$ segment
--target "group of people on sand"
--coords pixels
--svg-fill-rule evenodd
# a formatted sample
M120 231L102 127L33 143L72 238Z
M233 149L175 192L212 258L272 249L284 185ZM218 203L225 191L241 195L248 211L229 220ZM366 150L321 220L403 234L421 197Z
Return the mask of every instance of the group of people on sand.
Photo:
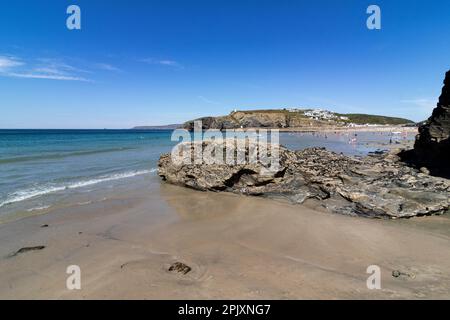
M389 144L393 144L396 140L397 141L401 139L405 140L408 139L408 131L382 131L378 132L371 132L374 134L385 136L385 135L389 137ZM348 137L348 144L356 145L358 142L358 133L354 132L346 132L334 131L333 134L339 138L342 136ZM298 132L294 133L289 133L302 136L306 135L310 135L321 138L328 139L328 135L327 132Z

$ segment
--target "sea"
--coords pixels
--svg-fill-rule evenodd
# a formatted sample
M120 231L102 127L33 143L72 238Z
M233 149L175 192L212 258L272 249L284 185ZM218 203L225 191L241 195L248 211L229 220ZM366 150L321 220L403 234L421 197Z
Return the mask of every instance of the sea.
M179 142L171 140L172 130L0 130L0 223L14 219L47 212L55 207L81 205L94 194L105 196L116 191L119 185L132 185L134 180L139 178L141 182L157 180L157 162L161 154L168 152ZM286 133L280 133L280 143L291 149L302 149L308 147L325 147L333 151L355 156L363 156L378 149L380 144L392 142L392 133L369 132L347 133ZM397 137L397 139L414 139L414 134Z

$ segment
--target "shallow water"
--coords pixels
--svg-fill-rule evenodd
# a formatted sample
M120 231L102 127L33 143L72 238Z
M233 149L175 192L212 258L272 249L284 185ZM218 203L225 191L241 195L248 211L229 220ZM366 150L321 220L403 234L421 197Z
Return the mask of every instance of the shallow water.
M156 170L156 163L160 153L169 151L175 142L170 142L170 131L92 130L0 130L0 216L6 212L17 211L37 212L45 209L57 202L66 195L110 186L118 181L140 175L149 174Z
M153 130L138 131L134 130L0 130L0 221L9 220L14 216L24 216L43 213L56 206L84 203L87 193L91 199L96 193L114 192L116 186L133 183L132 179L149 177L156 178L157 161L161 153L169 152L177 142L171 140L171 131ZM388 143L392 136L388 133L280 133L280 143L292 149L301 149L314 146L325 147L333 151L351 155L364 155L377 149L373 143ZM411 134L400 139L413 139Z
M326 132L316 133L300 132L280 133L280 143L293 150L299 150L310 147L323 147L335 152L353 156L364 156L371 152L379 150L383 150L382 145L394 144L398 141L404 140L413 141L416 135L412 132L394 135L389 132L350 132Z

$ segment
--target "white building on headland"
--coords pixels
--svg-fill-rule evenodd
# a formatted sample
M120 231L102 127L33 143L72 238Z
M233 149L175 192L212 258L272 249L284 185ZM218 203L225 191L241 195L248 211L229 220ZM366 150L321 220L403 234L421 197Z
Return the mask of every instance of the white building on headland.
M310 118L310 119L319 120L333 120L337 118L337 116L333 113L327 110L317 109L312 109L314 110L309 110L304 112L304 115Z

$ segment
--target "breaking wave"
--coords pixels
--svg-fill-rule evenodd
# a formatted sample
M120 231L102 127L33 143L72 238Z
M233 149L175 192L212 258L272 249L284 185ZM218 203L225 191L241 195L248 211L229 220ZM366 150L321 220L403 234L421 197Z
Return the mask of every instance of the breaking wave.
M131 171L127 172L101 176L95 178L62 184L53 184L51 185L47 184L31 188L16 191L8 195L6 199L0 203L0 207L2 207L14 203L61 191L66 190L81 188L87 186L93 185L104 182L122 179L152 173L157 170L153 168L148 170Z

